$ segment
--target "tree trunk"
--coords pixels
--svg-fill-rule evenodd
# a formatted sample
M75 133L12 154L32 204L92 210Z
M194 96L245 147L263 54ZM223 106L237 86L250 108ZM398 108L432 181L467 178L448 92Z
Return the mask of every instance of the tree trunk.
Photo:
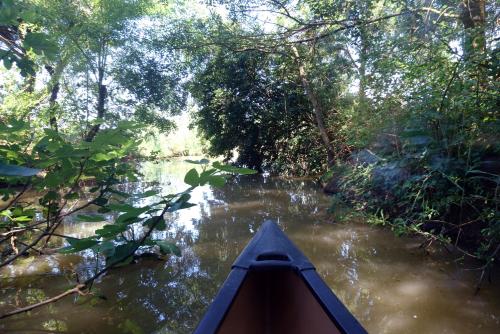
M359 77L360 77L358 94L359 102L363 109L363 111L367 104L366 97L366 86L367 82L366 73L366 66L368 55L368 44L367 35L364 27L360 27L360 41L361 47L360 45L359 63L360 61L359 70Z
M98 74L98 96L96 110L97 108L97 118L100 119L104 118L105 114L105 107L107 95L107 87L103 84L104 78L104 69L99 67ZM85 141L91 142L100 129L100 122L91 127L85 138Z
M460 18L464 27L464 43L463 47L466 57L472 57L478 53L483 53L486 51L485 32L486 6L485 8L486 0L463 0L461 4L460 3L461 11Z
M476 106L479 108L481 104L481 92L488 90L487 62L485 26L486 18L486 0L463 0L460 5L461 9L460 18L464 28L464 33L463 46L465 63L467 64L467 76L476 83L474 89L476 97Z
M332 166L334 162L335 156L335 152L330 140L326 127L324 119L324 114L323 109L320 102L312 88L308 79L306 71L297 49L295 46L292 46L292 50L295 56L297 63L299 71L299 76L302 82L303 87L310 102L311 102L315 116L318 129L323 142L327 151L328 166Z
M60 88L59 80L56 77L57 73L52 66L47 65L45 67L51 76L51 79L55 81L52 83L52 87L50 88L49 107L49 125L53 130L58 131L57 119L56 114L56 110L58 106L57 101L58 95Z

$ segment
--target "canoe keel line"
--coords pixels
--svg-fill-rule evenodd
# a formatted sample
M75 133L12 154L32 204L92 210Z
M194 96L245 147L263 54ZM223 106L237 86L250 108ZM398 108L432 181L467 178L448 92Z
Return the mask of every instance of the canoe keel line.
M288 238L274 222L266 221L234 263L229 275L195 331L195 334L278 334L362 334L367 332L333 293L318 274L310 261Z

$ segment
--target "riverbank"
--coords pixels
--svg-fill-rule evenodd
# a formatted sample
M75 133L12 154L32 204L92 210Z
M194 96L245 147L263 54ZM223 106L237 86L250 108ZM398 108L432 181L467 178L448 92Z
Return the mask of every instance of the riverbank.
M332 210L338 205L351 205L355 211L366 213L366 221L373 225L387 226L398 235L410 234L424 237L423 248L439 243L451 252L455 253L458 259L468 258L478 260L482 263L482 274L478 285L478 289L485 278L492 276L490 271L496 263L500 248L499 198L500 180L495 169L494 160L483 160L475 163L482 166L482 170L475 168L471 162L460 161L434 154L426 154L418 155L406 153L397 155L395 151L384 155L375 153L367 148L353 153L345 162L336 165L323 181L324 191L333 195Z

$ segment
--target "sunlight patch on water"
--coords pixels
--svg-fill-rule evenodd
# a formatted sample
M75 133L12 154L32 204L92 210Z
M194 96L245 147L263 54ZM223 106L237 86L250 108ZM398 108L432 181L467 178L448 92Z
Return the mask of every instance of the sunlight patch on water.
M448 255L438 252L427 254L418 248L420 240L407 237L396 238L391 231L355 222L336 224L328 213L329 200L312 182L256 177L236 178L220 190L207 186L195 189L191 201L198 206L167 216L167 231L156 232L155 237L175 240L182 248L182 258L171 257L167 261L141 260L137 264L112 270L94 288L106 298L83 302L68 298L50 306L0 323L0 333L19 333L28 329L45 330L44 323L50 319L64 323L67 333L122 333L124 324L133 323L148 333L191 333L229 272L232 263L263 222L268 219L275 220L311 261L329 286L371 333L456 333L460 334L497 333L500 326L500 286L487 284L479 295L473 295L477 272L463 272ZM41 298L55 295L67 288L68 278L64 276L76 266L89 273L93 270L92 254L83 252L79 255L52 255L18 263L1 271L0 311ZM128 191L137 192L157 187L162 195L185 190L183 176L193 165L177 162L144 165L145 182L126 185ZM61 229L66 234L82 237L90 235L105 223L69 222ZM140 203L145 205L156 199L149 198ZM28 273L36 279L22 280Z

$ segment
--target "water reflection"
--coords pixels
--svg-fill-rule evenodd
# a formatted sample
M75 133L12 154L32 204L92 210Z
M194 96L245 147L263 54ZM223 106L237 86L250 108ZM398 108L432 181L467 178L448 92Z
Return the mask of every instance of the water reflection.
M257 177L239 177L220 190L205 186L194 191L192 200L197 206L171 215L167 231L159 233L158 237L174 239L181 245L183 256L165 261L143 259L137 264L113 270L97 284L95 297L69 298L49 306L0 323L0 333L60 333L138 333L191 333L230 270L230 265L264 220L274 219L310 258L326 281L371 333L497 333L500 325L500 290L494 286L487 286L479 296L473 296L474 273L461 271L443 254L426 255L418 250L418 240L394 237L391 232L356 223L338 224L326 212L329 200L309 182ZM38 301L61 292L73 278L67 276L74 269L91 272L93 268L92 253L81 256L50 255L12 266L1 272L0 311ZM125 185L132 193L155 184L165 194L186 189L181 179L191 165L176 162L157 165L149 164L144 167L144 183ZM68 222L64 227L64 233L82 237L92 233L103 224Z

